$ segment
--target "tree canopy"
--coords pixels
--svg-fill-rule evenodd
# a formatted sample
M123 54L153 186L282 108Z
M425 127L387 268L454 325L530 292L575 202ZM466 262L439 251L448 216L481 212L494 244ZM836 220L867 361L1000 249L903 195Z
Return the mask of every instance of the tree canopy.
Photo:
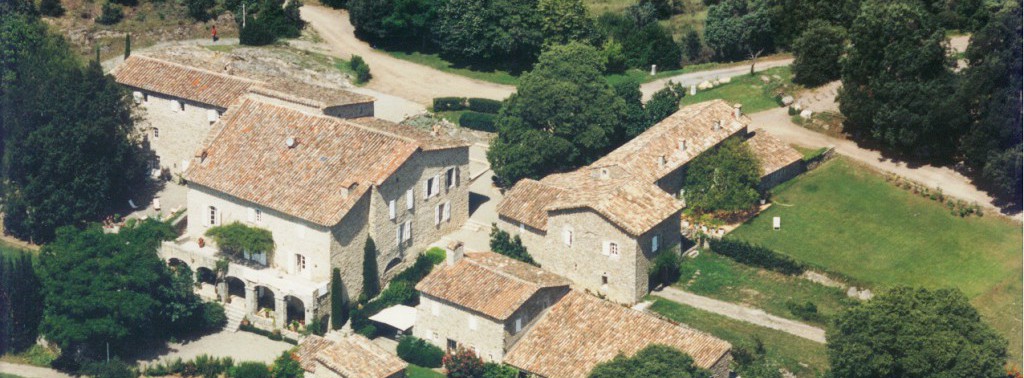
M879 143L898 155L938 160L950 158L956 147L965 114L956 99L956 82L947 53L944 32L931 14L918 5L907 2L889 2L879 1L863 6L850 31L850 46L842 68L843 86L839 94L840 111L845 115L844 129L855 137Z
M816 21L809 24L808 28L793 42L792 48L795 59L792 65L793 81L797 83L809 86L819 86L840 78L840 59L844 52L845 46L845 31L841 28L822 21Z
M714 149L703 153L689 163L684 181L685 199L688 207L699 214L708 213L731 213L747 210L756 204L760 196L757 189L760 182L761 170L759 162L747 146L733 137Z
M522 178L540 178L550 173L585 165L597 159L621 141L623 133L622 122L626 104L603 78L604 58L594 47L575 42L567 45L555 46L543 54L532 71L524 74L515 94L505 101L496 121L498 135L487 154L499 183L509 187Z
M130 98L127 91L102 72L98 63L93 62L83 67L60 36L51 34L43 24L32 16L5 11L0 17L0 36L7 49L0 59L0 113L3 157L0 166L3 182L4 227L6 231L18 237L44 243L53 238L55 228L99 219L128 200L131 188L145 178L145 159L139 142L133 133Z
M749 56L761 53L770 53L775 50L774 33L774 27L770 10L766 3L762 1L749 2L745 0L724 0L709 7L707 18L705 22L705 39L708 46L714 50L718 59L732 61L745 59Z
M965 135L961 141L960 150L965 162L975 173L981 183L1003 201L1012 203L1019 207L1022 203L1022 144L1022 99L1021 95L1022 79L1022 34L1021 9L1019 1L1010 3L997 13L977 32L972 37L965 54L968 62L958 97L968 110L969 118Z
M900 287L878 296L861 305L852 307L837 315L833 326L827 330L828 352L833 376L838 378L871 377L902 377L906 378L947 376L952 377L1005 377L1006 341L984 322L962 293L954 289L929 290Z
M694 365L691 357L675 348L664 345L655 344L646 347L637 352L634 356L630 357L619 355L610 361L599 364L589 374L589 378L635 378L656 377L703 378L711 376L709 372L698 368Z

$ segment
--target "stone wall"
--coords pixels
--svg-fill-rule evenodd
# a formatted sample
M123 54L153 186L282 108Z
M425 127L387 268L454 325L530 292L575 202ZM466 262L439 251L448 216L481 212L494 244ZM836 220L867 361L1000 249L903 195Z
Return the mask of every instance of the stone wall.
M476 351L477 355L487 362L501 362L504 356L505 348L505 325L497 320L469 310L444 300L421 293L420 302L417 308L417 321L412 334L417 337L446 350L448 339L454 340L462 346ZM475 319L475 330L471 325L471 319Z
M133 88L133 95L139 103L139 108L143 113L140 121L136 125L137 130L144 136L144 141L159 158L159 165L170 170L173 175L183 172L185 164L195 153L211 128L210 116L219 116L225 109L207 104L203 104ZM180 110L183 102L185 110Z
M790 164L766 175L761 178L761 182L758 189L763 193L778 185L791 179L804 172L805 170L805 164L802 160L798 160Z
M219 224L226 225L236 221L253 227L266 229L272 233L276 248L267 264L272 268L314 281L329 280L331 263L330 254L330 234L327 228L303 220L259 205L230 196L194 183L189 183L187 196L188 218L188 234L196 238L203 236L210 227L210 219L209 206L215 206L219 215ZM306 257L306 269L300 272L296 264L296 253ZM260 220L249 220L253 210L260 210Z

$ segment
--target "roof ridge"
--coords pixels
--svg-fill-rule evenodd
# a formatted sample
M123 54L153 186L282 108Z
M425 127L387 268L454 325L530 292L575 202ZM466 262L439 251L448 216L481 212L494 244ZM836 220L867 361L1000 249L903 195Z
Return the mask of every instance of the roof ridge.
M466 262L479 267L487 270L499 275L513 280L522 283L540 288L549 287L537 283L528 281L507 273L499 270L491 266L488 266L479 262L475 261L471 258L463 258ZM514 261L517 261L508 257L495 252L488 252L491 253L496 254Z
M141 55L133 55L128 59L135 58L143 60L148 60L153 62L165 64L185 69L197 71L226 78L234 79L251 82L251 83L259 85L266 85L267 83L263 81L243 76L221 73L206 69L189 65L140 54Z

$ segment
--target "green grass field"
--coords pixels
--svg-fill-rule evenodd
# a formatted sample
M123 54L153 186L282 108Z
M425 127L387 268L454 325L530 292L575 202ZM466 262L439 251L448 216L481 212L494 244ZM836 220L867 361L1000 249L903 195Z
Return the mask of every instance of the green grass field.
M753 75L742 75L733 77L729 83L704 91L698 91L696 95L688 95L681 100L682 106L717 99L723 99L731 103L739 103L743 105L743 111L748 114L774 108L779 106L774 98L774 94L770 93L773 87L781 85L792 85L791 80L792 76L791 69L787 66L772 68ZM764 84L759 77L777 75L781 77L781 81Z
M650 309L675 321L683 323L732 343L733 347L753 345L755 337L761 340L765 346L767 358L775 362L800 377L815 377L828 368L828 364L825 345L785 333L736 320L656 297L651 297L656 300Z
M407 378L441 378L445 377L445 375L432 370L428 368L419 366L417 365L409 364L406 370L406 374Z
M1021 317L1022 237L1021 226L1002 217L991 215L961 218L953 215L941 204L895 187L874 171L842 158L838 158L773 190L773 206L727 236L767 246L797 259L849 277L858 282L867 283L876 291L899 285L933 288L955 287L963 291L990 324L1010 340L1011 361L1021 363ZM781 230L772 230L772 217L781 217Z
M442 58L435 53L407 52L401 51L384 51L393 57L430 67L441 71L455 74L475 79L499 84L510 85L518 85L519 75L514 75L506 71L495 70L493 71L480 71L462 67L458 67Z
M675 286L693 293L735 303L740 303L762 309L771 314L817 325L822 327L826 326L829 318L856 301L848 298L842 290L826 286L806 280L744 265L705 249L698 257L684 260L683 266L684 270L682 278ZM802 319L791 312L787 304L788 300L798 303L812 302L817 306L821 319ZM700 274L694 275L697 270Z

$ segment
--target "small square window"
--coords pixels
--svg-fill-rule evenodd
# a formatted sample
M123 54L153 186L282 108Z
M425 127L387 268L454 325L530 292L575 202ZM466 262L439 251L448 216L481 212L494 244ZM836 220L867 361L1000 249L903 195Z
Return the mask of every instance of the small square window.
M153 127L152 130L153 138L155 139L159 139L160 135L159 130L159 128Z

